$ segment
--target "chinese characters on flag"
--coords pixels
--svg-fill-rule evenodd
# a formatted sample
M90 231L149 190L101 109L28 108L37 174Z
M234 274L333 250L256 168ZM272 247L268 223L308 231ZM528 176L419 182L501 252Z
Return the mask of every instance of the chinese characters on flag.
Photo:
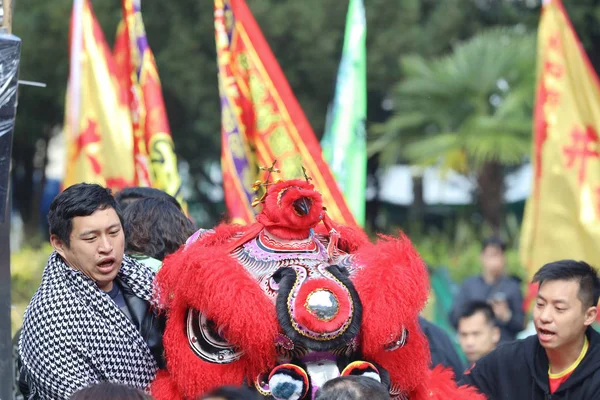
M521 237L521 258L531 277L545 263L568 258L582 260L600 267L600 162L600 147L598 132L600 128L600 82L579 41L560 0L551 0L544 3L538 34L538 71L536 101L534 116L534 182L532 194L527 203Z
M594 149L597 149L598 137L595 128L592 126L586 126L585 130L575 127L570 134L571 141L569 145L564 147L563 151L566 159L566 165L567 169L572 169L574 166L578 171L578 183L583 185L586 181L586 169L588 165L588 159L595 159L599 157L598 152Z

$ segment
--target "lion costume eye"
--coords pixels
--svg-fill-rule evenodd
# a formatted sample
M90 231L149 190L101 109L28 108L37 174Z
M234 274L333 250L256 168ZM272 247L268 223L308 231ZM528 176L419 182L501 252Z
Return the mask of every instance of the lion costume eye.
M218 364L226 364L240 359L244 351L239 351L222 337L222 331L216 326L214 322L206 318L203 314L196 310L192 309L188 309L186 331L190 347L196 355L205 361Z
M403 328L401 334L396 338L392 341L388 343L384 346L384 349L391 352L403 347L407 344L408 340L409 332L406 328Z
M278 193L277 200L277 205L280 206L281 206L281 200L283 196L290 188L284 188Z
M278 193L277 198L277 202L278 206L281 206L281 202L282 198L287 191L291 189L303 190L302 189L302 188L297 186L290 186L283 189Z

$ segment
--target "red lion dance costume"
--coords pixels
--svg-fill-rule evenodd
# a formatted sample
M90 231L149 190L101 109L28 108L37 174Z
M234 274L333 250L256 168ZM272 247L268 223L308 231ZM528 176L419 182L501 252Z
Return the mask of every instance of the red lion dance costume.
M263 199L263 210L257 217L257 223L247 227L223 224L168 258L157 276L157 299L168 318L164 337L167 371L160 371L150 390L158 400L191 399L222 385L250 385L267 398L294 400L313 398L316 390L328 380L341 375L362 374L373 377L388 386L392 398L416 400L433 399L454 400L485 399L471 388L455 386L451 372L439 368L429 371L429 349L418 325L418 315L428 297L428 276L423 262L407 238L382 237L377 244L371 244L361 231L336 225L327 217L320 195L311 184L302 180L289 180L270 185Z

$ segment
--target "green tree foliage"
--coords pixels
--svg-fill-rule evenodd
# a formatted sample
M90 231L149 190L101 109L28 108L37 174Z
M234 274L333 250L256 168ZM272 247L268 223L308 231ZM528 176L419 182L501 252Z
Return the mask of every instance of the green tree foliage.
M487 31L457 46L452 54L429 60L421 56L405 57L401 62L405 77L396 90L394 115L382 126L376 130L385 132L372 144L372 151L380 151L385 164L397 163L400 153L409 160L419 164L437 164L441 159L445 167L461 172L469 172L480 167L489 160L496 160L504 164L519 164L528 153L535 69L535 37L531 34L523 34L517 30L500 28Z
M405 57L402 62L405 77L396 90L394 115L380 129L382 136L372 144L373 149L381 152L382 159L389 164L395 162L400 154L413 163L423 165L441 164L443 168L477 176L481 209L488 223L496 230L500 226L503 189L502 166L520 164L530 151L531 135L531 118L535 77L535 36L530 33L525 34L519 29L495 28L479 34L457 46L450 55L428 60L421 56Z

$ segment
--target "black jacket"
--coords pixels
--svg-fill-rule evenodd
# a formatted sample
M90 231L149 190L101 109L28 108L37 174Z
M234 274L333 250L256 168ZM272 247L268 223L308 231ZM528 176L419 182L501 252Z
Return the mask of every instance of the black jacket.
M432 366L441 365L451 368L454 372L456 381L460 379L465 368L461 359L457 352L454 344L448 334L441 328L425 319L426 318L419 317L419 323L424 334L428 340L432 362Z
M523 298L521 291L520 282L512 276L503 276L493 285L487 284L481 275L480 275L468 278L463 282L454 300L453 306L449 316L452 325L457 328L459 316L462 312L463 308L470 302L475 301L487 301L499 295L505 298L512 313L512 317L509 321L505 322L498 320L496 321L501 333L501 342L513 341L516 337L517 333L524 329L525 314L522 308Z
M545 350L539 343L537 335L503 345L477 362L471 370L464 375L461 383L475 386L491 400L585 400L600 399L600 334L589 327L586 332L589 342L589 348L584 358L572 374L554 393L550 395L548 371L549 365Z
M165 368L164 351L162 340L165 324L165 320L163 315L157 315L151 307L150 303L136 296L130 288L121 280L117 278L118 285L122 290L123 296L131 317L131 321L143 338L161 370Z

